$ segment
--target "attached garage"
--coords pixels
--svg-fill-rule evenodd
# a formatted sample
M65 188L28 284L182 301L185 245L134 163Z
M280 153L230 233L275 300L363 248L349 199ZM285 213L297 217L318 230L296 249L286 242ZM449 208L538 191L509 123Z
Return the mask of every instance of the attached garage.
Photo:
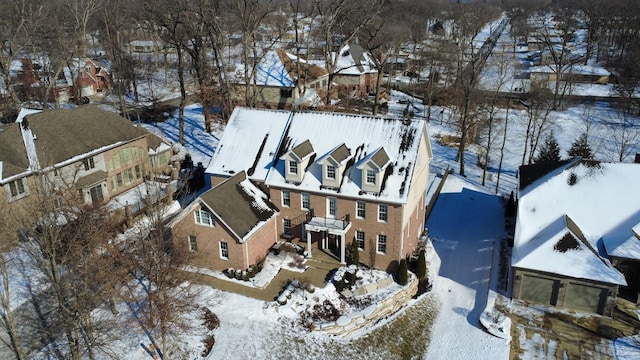
M522 275L519 298L527 301L549 305L556 305L557 301L558 291L560 282L558 280L529 274Z
M604 307L605 306L608 294L608 289L592 286L575 283L569 283L566 290L564 307L587 312L603 313Z
M514 268L513 291L513 299L534 303L571 309L577 311L597 313L610 316L615 304L615 298L617 291L617 284L600 283L582 279L575 279L548 273L536 272L526 269Z

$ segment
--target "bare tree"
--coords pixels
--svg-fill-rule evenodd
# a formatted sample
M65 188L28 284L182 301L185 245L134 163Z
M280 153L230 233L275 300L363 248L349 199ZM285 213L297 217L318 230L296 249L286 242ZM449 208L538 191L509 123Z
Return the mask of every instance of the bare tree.
M454 8L456 19L456 42L458 46L456 66L457 70L456 83L453 91L459 94L457 107L460 113L458 124L458 130L460 137L457 156L460 165L459 173L465 176L465 151L467 142L474 137L469 135L475 128L476 120L470 116L473 105L472 98L483 63L489 54L490 50L488 43L478 48L475 43L476 37L484 26L496 15L494 9L475 3L465 4L459 3Z
M33 40L34 32L38 32L43 23L47 20L48 15L46 6L41 2L29 0L9 0L0 2L0 12L5 15L0 16L0 34L2 34L2 43L0 49L0 66L6 87L11 99L12 107L13 112L17 113L21 107L21 101L17 93L12 85L12 80L10 68L12 61L22 55L24 50L29 49L33 44Z
M541 135L549 124L551 111L553 110L553 96L546 87L535 82L532 82L528 102L523 103L527 110L527 123L524 142L524 147L521 164L531 164L533 160Z
M72 28L75 35L76 45L75 53L82 57L87 56L87 38L90 22L93 16L97 14L102 10L103 0L65 0L64 2L66 11L72 18Z
M616 160L622 162L635 151L640 143L640 126L634 123L631 118L624 113L619 111L617 114L618 116L618 122L609 124L608 126L609 140L610 138L609 145L610 151L615 154Z
M185 247L177 244L177 236L164 231L164 225L168 215L164 206L164 202L152 198L153 205L147 204L146 219L146 226L140 226L127 242L127 249L124 257L127 262L129 271L143 289L141 297L133 297L140 305L140 315L145 326L153 333L159 335L159 348L163 354L171 354L179 349L171 347L171 338L184 332L190 325L188 319L184 316L185 312L193 310L193 299L195 294L186 282L183 273L180 269L181 265L187 262L190 254Z
M343 69L337 69L337 63L338 59L337 52L355 39L360 30L374 18L380 10L383 2L380 0L348 1L344 0L314 0L315 15L318 20L318 26L319 38L323 43L323 54L325 61L325 68L329 74L327 86L326 104L330 105L330 89L332 81L336 73Z

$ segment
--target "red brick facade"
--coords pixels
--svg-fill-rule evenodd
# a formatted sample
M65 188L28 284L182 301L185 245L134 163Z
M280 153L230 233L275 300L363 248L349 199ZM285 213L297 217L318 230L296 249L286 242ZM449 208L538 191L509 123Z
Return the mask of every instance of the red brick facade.
M174 241L193 252L189 264L199 267L212 269L221 271L230 268L243 270L261 261L266 255L268 250L275 242L275 217L264 224L244 242L238 241L237 237L230 232L219 219L214 216L214 226L197 224L195 218L195 212L204 208L200 205L196 205L171 229ZM227 243L228 255L227 259L222 256L221 243ZM190 237L195 237L196 248L191 250Z
M346 233L345 246L347 250L355 239L356 231L364 232L365 238L365 246L360 255L360 262L365 264L386 270L393 270L400 259L410 255L417 247L417 241L422 232L424 225L424 206L418 206L411 212L412 216L403 228L403 206L396 204L381 203L367 200L337 197L337 212L335 218L340 219L348 215L352 226ZM302 224L305 219L306 210L302 208L302 197L301 192L289 189L290 203L288 207L284 206L282 200L282 189L270 188L270 199L280 210L277 235L281 239L290 239L283 235L283 219L291 219L291 241L297 242L306 247L307 241L302 239ZM317 217L327 217L327 195L309 193L310 209L313 209L313 215ZM378 221L378 204L387 204L388 212L386 222ZM386 235L386 251L382 253L377 251L377 241L378 235ZM314 249L318 249L321 243L322 233L312 233L312 254ZM356 204L359 200L365 203L365 218L358 218L356 210ZM418 204L424 204L423 198ZM335 243L337 247L339 252L339 244ZM330 240L329 246L333 246Z

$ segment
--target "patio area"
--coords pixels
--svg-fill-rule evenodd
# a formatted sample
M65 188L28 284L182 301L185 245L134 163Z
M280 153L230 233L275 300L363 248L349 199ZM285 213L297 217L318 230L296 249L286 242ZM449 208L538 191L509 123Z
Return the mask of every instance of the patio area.
M277 274L264 289L243 285L242 283L222 279L207 275L190 272L184 272L185 279L197 284L210 286L220 290L231 292L260 300L268 301L272 301L276 299L288 281L294 278L304 282L308 282L319 288L324 287L326 282L327 276L332 270L342 266L335 258L321 250L315 250L313 253L313 258L307 258L305 264L307 267L304 272L298 272L282 269Z

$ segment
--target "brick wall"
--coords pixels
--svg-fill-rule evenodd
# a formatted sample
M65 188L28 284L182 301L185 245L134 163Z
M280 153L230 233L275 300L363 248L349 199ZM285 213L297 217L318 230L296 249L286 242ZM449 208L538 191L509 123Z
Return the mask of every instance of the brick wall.
M221 271L229 268L240 269L246 269L260 260L265 256L268 248L274 243L273 230L273 220L266 224L245 243L239 243L216 217L214 227L196 224L194 212L200 210L199 206L184 217L172 230L174 240L178 245L188 249L189 245L189 236L196 236L197 242L197 251L193 252L190 264L200 267ZM222 258L220 252L220 242L227 242L229 255L227 259ZM250 258L247 263L247 254Z

